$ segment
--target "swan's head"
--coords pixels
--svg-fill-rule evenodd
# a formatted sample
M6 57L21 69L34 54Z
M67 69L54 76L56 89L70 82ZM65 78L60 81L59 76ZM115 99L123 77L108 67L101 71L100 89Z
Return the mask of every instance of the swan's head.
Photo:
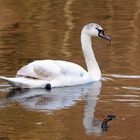
M98 36L107 40L111 41L111 37L110 37L106 34L101 26L95 23L92 23L85 25L83 29L85 33L86 33L91 36Z

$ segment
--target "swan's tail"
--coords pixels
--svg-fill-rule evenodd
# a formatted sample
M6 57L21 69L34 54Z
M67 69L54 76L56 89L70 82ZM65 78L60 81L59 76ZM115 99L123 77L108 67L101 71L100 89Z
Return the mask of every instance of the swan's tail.
M0 80L2 80L8 82L11 86L15 86L13 79L12 81L11 78L3 77L5 76L0 76Z
M44 80L35 79L23 77L18 77L10 78L2 76L0 76L0 80L3 80L9 83L11 86L19 88L44 88L46 86L47 82Z

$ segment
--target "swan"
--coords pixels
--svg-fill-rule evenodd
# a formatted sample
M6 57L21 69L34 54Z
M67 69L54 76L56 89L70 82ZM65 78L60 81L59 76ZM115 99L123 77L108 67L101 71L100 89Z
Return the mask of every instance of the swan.
M95 23L91 23L84 26L81 32L81 45L87 68L87 71L81 67L81 66L74 63L60 60L37 60L30 63L24 66L17 71L16 77L12 78L5 77L0 75L0 79L9 82L9 84L15 87L20 88L43 88L50 89L54 87L58 87L71 86L89 83L96 81L99 81L101 78L101 72L98 64L95 57L92 47L91 37L94 36L98 36L107 40L111 41L111 38L106 34L101 26Z

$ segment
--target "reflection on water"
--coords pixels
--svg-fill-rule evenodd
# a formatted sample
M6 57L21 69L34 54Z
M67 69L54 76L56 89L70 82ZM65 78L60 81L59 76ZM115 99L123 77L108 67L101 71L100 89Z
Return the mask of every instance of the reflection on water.
M79 64L85 68L85 64L80 45L80 33L83 26L88 23L93 22L99 23L112 38L111 46L104 40L93 38L93 45L95 54L103 74L102 85L84 85L76 87L55 89L50 92L46 92L45 90L32 90L12 91L9 93L9 88L6 90L0 86L0 137L6 137L10 139L46 139L53 140L60 139L65 140L69 139L73 140L76 139L84 140L97 139L112 140L116 139L131 140L136 140L139 136L139 126L140 116L139 112L140 104L140 61L139 50L140 42L139 38L140 34L140 0L135 1L133 0L119 0L115 1L111 0L107 0L103 1L99 0L90 0L86 1L76 0L38 0L27 0L29 1L21 0L0 0L0 7L0 75L9 76L15 76L16 71L22 66L34 60L43 59L59 59L71 61ZM101 134L100 124L106 114L114 114L120 117L118 120L111 122L111 129L101 137L96 136Z
M10 102L16 101L20 101L18 102L22 104L29 109L43 111L48 112L53 110L66 108L71 106L75 104L76 102L76 101L84 99L84 97L88 92L90 90L96 91L96 89L100 89L101 87L101 83L99 82L100 83L96 82L98 83L84 85L80 86L69 87L59 88L55 88L50 91L46 91L45 89L27 89L17 90L15 89L10 91L6 96L6 101L12 101ZM97 93L91 93L94 94L92 95L97 94L96 97L99 93L99 92ZM94 84L95 86L95 87L93 86Z
M96 89L91 92L88 92L86 99L86 105L84 111L84 115L83 124L86 130L87 135L88 134L92 134L92 133L97 135L101 135L102 134L101 123L103 123L95 118L96 105L98 97L99 93L100 95L101 89L101 83L94 83L93 87Z
M70 10L72 3L75 1L73 0L70 0L66 1L66 3L64 7L64 14L67 19L66 20L66 24L68 27L68 28L64 33L64 38L63 43L64 41L63 46L64 46L66 47L63 47L64 51L65 54L66 52L68 56L69 54L70 53L66 50L64 50L68 47L65 46L69 46L68 45L68 43L70 36L71 31L74 27L74 24L72 20L73 20L72 12L71 8Z
M12 103L13 102L17 102L21 105L28 110L41 111L49 113L52 113L53 110L58 110L66 108L68 108L71 106L75 105L76 103L77 102L81 100L86 100L86 103L84 111L83 122L84 127L87 134L89 133L91 134L92 133L97 135L101 135L102 133L101 125L101 121L98 121L95 117L95 111L97 100L101 90L101 81L93 83L79 86L70 87L58 88L51 89L53 90L48 92L44 89L28 89L18 90L14 89L7 93L7 94L4 99L1 99L0 102L0 107L5 107Z
M114 74L105 74L103 75L108 77L106 78L110 77L119 78L125 78L132 79L130 78L136 79L140 79L140 75L128 75Z

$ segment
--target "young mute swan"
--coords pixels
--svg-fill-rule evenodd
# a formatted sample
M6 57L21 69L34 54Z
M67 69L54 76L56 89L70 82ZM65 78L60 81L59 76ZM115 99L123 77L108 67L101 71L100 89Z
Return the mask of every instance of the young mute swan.
M81 33L81 41L82 49L84 56L87 68L87 71L80 66L71 62L69 62L58 60L38 60L30 63L17 71L16 77L12 78L9 78L1 76L0 79L7 81L11 85L18 88L45 88L49 89L52 87L57 87L70 86L84 84L100 80L101 78L101 72L97 62L93 51L92 48L91 36L98 36L107 40L111 41L111 38L104 32L102 27L100 25L93 23L91 23L84 26Z

